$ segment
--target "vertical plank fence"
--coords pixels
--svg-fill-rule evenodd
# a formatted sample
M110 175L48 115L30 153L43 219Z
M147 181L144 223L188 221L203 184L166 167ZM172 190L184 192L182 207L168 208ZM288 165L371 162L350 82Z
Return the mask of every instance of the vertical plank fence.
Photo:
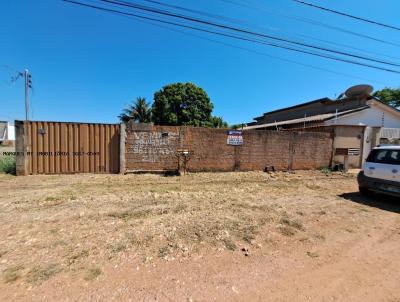
M98 124L78 123L50 122L30 121L26 123L22 121L16 121L16 145L17 175L42 174L96 173L119 173L120 143L120 124Z

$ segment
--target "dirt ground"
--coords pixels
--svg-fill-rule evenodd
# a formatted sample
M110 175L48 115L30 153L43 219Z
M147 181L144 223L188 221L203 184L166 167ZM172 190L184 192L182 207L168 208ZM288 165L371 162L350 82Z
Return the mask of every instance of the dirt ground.
M283 173L270 174L259 172L239 173L193 174L183 177L166 177L159 175L77 175L17 177L0 174L0 301L375 301L400 301L400 202L394 198L382 197L365 198L358 195L355 175L299 171L293 174Z

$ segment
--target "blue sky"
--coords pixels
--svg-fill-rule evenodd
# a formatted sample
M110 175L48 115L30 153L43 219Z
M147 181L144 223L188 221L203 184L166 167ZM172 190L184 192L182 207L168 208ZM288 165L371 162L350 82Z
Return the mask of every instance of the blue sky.
M354 76L348 77L295 64L147 24L130 19L75 6L58 0L25 1L21 0L1 0L0 5L0 120L24 119L23 84L22 79L10 85L9 81L15 70L27 68L32 72L34 84L31 118L35 120L101 122L118 122L117 116L125 105L140 95L152 101L153 93L168 83L179 82L193 82L206 90L214 104L214 114L222 117L230 123L248 122L264 112L327 96L333 98L352 85L369 82L377 89L387 86L400 87L400 75L369 69L263 46L195 33L198 35L270 55ZM305 35L340 43L393 57L392 61L400 62L400 47L383 44L343 33L284 18L261 9L253 10L239 7L220 0L185 1L181 0L162 0L166 2L246 21L249 28L271 34L322 44L299 36ZM305 17L400 44L400 32L375 26L305 7L288 0L249 0L252 4L259 5L269 11ZM400 26L399 14L400 2L396 0L377 1L373 0L339 0L333 1L309 0L311 2L390 24ZM331 49L342 47L327 44Z

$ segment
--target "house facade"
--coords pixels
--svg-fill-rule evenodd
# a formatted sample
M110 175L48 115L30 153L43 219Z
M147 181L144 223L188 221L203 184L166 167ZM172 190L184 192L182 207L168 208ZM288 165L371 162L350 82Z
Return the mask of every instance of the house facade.
M8 122L6 121L0 121L0 144L11 143L15 141L15 127Z
M256 117L254 122L248 124L244 129L253 129L284 130L306 128L320 126L345 125L359 125L373 127L400 128L400 111L379 101L379 100L370 95L367 94L335 100L325 98L282 109L266 113L259 117Z
M400 143L400 111L379 101L370 94L372 87L371 90L364 93L349 93L343 98L335 100L324 98L290 107L277 110L265 113L260 117L256 117L254 122L247 124L244 130L261 130L331 132L334 137L332 160L332 166L341 165L351 168L360 168L365 161L371 149L379 144L386 143ZM347 91L354 92L354 88L358 88L361 86L356 86Z

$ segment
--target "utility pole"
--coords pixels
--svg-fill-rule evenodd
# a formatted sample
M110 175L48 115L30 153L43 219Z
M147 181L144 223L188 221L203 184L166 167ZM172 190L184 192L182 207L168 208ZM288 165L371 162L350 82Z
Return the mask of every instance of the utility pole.
M20 127L16 128L17 132L16 143L16 150L17 154L16 159L16 165L17 175L26 175L30 174L29 166L31 153L30 139L28 133L30 129L29 124L28 126L30 105L29 98L29 90L32 89L32 78L30 73L28 69L25 69L24 72L17 71L15 76L11 77L11 82L16 82L20 77L24 77L25 99L25 121L23 124L23 129L19 128Z
M25 83L25 121L27 122L29 119L29 97L29 91L32 87L32 79L28 69L25 69L24 73Z
M30 173L29 168L30 157L31 147L31 143L29 135L28 136L29 128L28 122L29 120L29 111L30 107L29 98L29 91L32 87L32 79L28 69L25 69L23 75L24 75L25 83L25 112L24 133L24 140L23 145L24 155L23 159L24 163L24 174L27 175Z

